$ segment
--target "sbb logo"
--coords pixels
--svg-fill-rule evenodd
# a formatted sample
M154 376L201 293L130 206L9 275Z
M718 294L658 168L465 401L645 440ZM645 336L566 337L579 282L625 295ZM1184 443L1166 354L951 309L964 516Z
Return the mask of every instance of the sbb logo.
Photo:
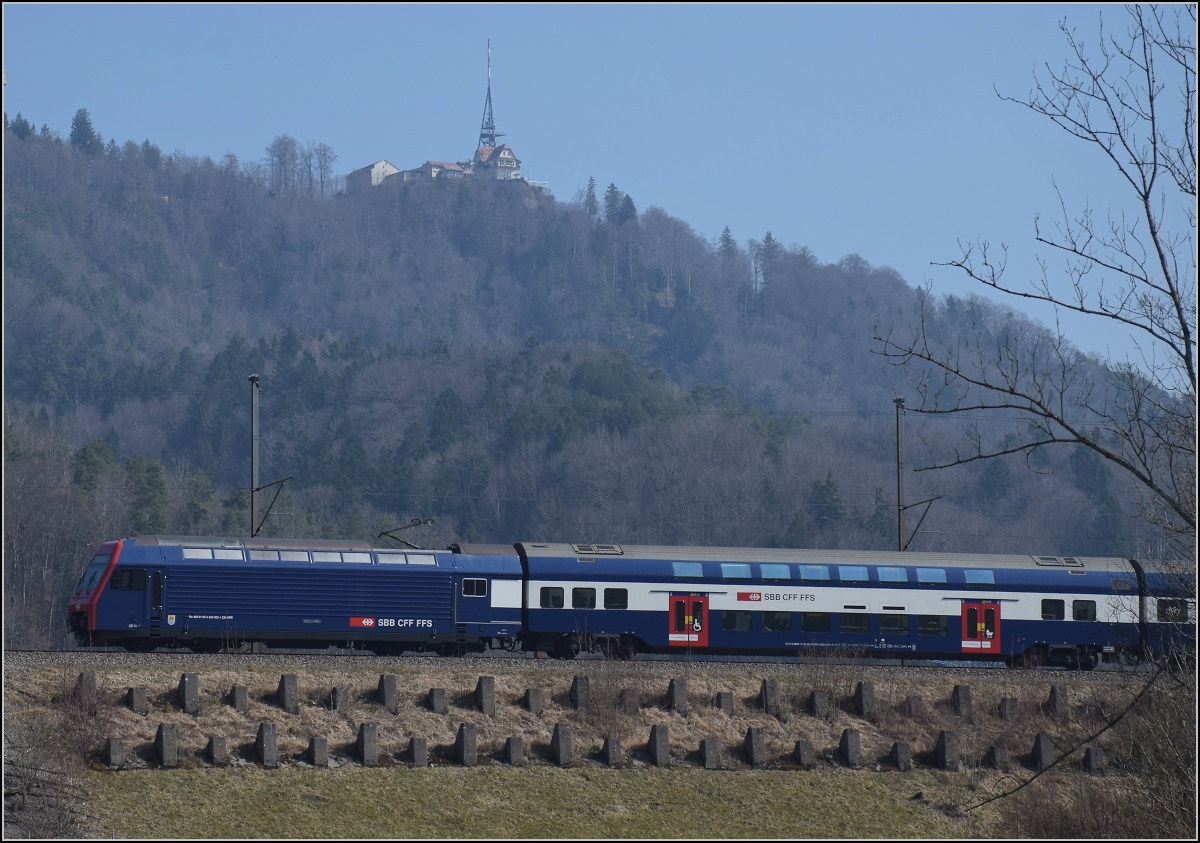
M738 592L737 597L737 601L761 602L762 598L762 594L759 592Z
M373 627L375 624L375 619L372 617L352 617L350 620L350 627Z

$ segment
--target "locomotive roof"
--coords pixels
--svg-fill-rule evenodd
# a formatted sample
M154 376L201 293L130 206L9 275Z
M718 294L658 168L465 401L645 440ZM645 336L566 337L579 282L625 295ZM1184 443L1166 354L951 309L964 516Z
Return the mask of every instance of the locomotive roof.
M580 545L561 543L520 543L520 547L528 558L547 558L580 557L600 563L606 559L628 559L674 561L787 563L804 564L896 566L933 566L951 568L1008 568L1025 569L1035 567L1130 571L1129 561L1121 558L1093 557L1061 557L1006 554L938 553L770 548L681 547L643 545Z
M356 540L330 540L283 538L236 537L190 536L167 536L143 535L131 539L137 545L180 546L206 548L287 549L347 550L351 551L394 550L394 548L376 548L367 542Z

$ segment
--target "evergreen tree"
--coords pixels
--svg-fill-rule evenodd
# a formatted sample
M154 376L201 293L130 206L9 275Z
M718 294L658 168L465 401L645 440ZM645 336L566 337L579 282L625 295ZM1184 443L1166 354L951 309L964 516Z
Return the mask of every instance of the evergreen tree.
M599 211L599 205L596 193L596 182L594 177L589 177L586 195L584 202L584 209L590 217L595 218Z
M618 209L617 218L617 225L620 226L628 222L632 222L637 220L637 211L633 200L627 193L622 198Z
M785 532L774 541L775 546L796 549L812 547L815 530L813 522L804 511L798 509L791 518Z
M886 500L881 487L877 487L875 491L872 511L864 523L864 528L868 534L872 549L887 549L892 546L892 542L895 537L896 523L892 508Z
M18 112L17 116L7 127L15 134L17 138L23 140L35 134L36 130L33 124L25 118Z
M102 153L104 149L104 143L102 138L94 129L88 111L81 108L76 113L72 121L69 139L71 144L86 154L93 156Z
M101 438L89 442L80 447L74 457L73 473L74 483L83 495L90 496L96 491L101 476L106 472L115 469L116 465L111 446Z
M126 460L123 465L130 488L131 505L130 516L130 529L137 535L160 533L165 531L167 522L166 511L166 483L161 463L157 460L136 453Z
M838 485L829 471L824 481L814 481L809 500L809 508L812 518L818 529L823 531L840 523L845 515L845 506Z
M726 226L721 233L718 245L718 252L721 258L726 259L731 259L737 257L738 248L735 240L732 235L730 228Z
M611 183L606 190L604 199L605 219L608 223L616 224L620 211L622 195L615 183Z

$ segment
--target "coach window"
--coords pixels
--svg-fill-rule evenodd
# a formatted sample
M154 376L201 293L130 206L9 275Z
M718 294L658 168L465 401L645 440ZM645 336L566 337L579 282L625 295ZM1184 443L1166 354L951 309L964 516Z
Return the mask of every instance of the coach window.
M746 563L720 563L721 571L723 579L751 579L751 574L750 565Z
M722 613L722 629L725 631L750 631L752 627L752 613L748 611L732 610L727 610Z
M1065 620L1065 604L1063 600L1059 599L1043 599L1041 602L1041 616L1043 620Z
M436 557L431 554L407 554L407 563L410 565L425 565L434 566L437 564Z
M948 635L948 618L945 616L918 616L918 634L924 636L944 636Z
M856 634L868 634L870 631L870 615L863 613L841 613L839 616L839 628L841 633Z
M784 564L764 563L760 565L761 576L764 581L776 580L783 581L791 580L791 573L788 565Z
M995 582L994 571L986 570L967 569L964 571L966 584L969 586L974 586L995 587Z
M404 554L400 553L377 553L377 559L379 564L406 564L406 558Z
M213 549L213 559L229 560L244 561L245 559L242 549Z
M372 560L370 553L362 552L347 552L343 554L343 560L348 563L370 564Z
M762 613L762 631L791 632L791 613L787 612L768 612Z
M574 587L572 593L572 607L575 609L594 609L596 606L596 589L585 587Z
M1091 600L1075 600L1073 603L1073 620L1078 621L1096 621L1096 602Z
M279 551L280 561L298 562L307 563L310 561L308 551Z
M799 565L800 573L802 581L811 582L826 582L830 580L829 567L825 565Z
M279 561L279 551L271 551L251 550L249 553L249 557L251 561Z
M213 559L211 548L185 548L182 549L182 555L184 559Z
M879 633L882 635L888 634L895 635L907 635L909 632L909 620L907 614L881 614L879 617Z
M823 612L803 612L801 615L801 631L807 633L827 633L831 631L831 614Z
M865 583L869 581L868 569L864 566L838 566L838 572L841 583L860 582Z
M487 597L487 579L470 579L463 579L462 584L462 592L463 596L476 597Z
M342 559L340 552L321 551L313 551L312 556L313 562L321 563L322 562L333 562L340 563Z
M147 578L145 569L126 569L115 572L112 579L112 588L118 590L144 591L146 587Z
M1184 622L1188 621L1188 608L1186 602L1181 599L1169 599L1159 598L1157 601L1157 618L1159 622L1171 623Z
M945 569L937 568L917 568L916 571L918 583L930 585L937 584L947 584L947 577Z
M880 583L908 583L907 569L901 567L879 567L877 570Z
M703 578L703 568L700 562L681 562L677 561L672 563L674 575L677 579L699 579Z
M628 590L625 588L604 588L604 608L608 609L623 610L628 608Z
M542 587L540 591L540 608L564 608L564 589L561 587Z

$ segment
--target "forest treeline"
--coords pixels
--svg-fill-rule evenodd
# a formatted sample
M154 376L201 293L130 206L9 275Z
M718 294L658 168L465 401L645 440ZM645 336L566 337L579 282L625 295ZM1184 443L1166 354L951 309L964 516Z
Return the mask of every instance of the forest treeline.
M739 242L728 228L710 242L684 222L592 178L570 203L521 181L462 180L383 184L355 194L333 189L332 149L279 136L260 163L163 153L151 141L105 142L82 109L66 139L21 117L5 121L5 643L61 643L63 602L95 543L135 533L249 533L250 374L260 375L260 484L289 478L262 526L262 534L370 539L415 520L433 521L399 535L431 548L459 540L509 543L519 540L895 549L895 398L907 389L871 346L875 328L912 323L925 295L892 271L851 254L831 264L768 233ZM1138 538L1128 492L1090 452L1080 448L908 475L907 502L932 501L914 549L1088 555L1132 552ZM966 334L1002 344L1011 333L1040 330L1022 317L977 298L925 302L928 336L952 348ZM908 468L921 468L925 442L962 445L1003 440L1013 420L980 415L965 432L909 416ZM260 519L277 486L255 499ZM1102 373L1099 363L1079 356L1079 366ZM907 516L911 532L924 509L917 506Z

